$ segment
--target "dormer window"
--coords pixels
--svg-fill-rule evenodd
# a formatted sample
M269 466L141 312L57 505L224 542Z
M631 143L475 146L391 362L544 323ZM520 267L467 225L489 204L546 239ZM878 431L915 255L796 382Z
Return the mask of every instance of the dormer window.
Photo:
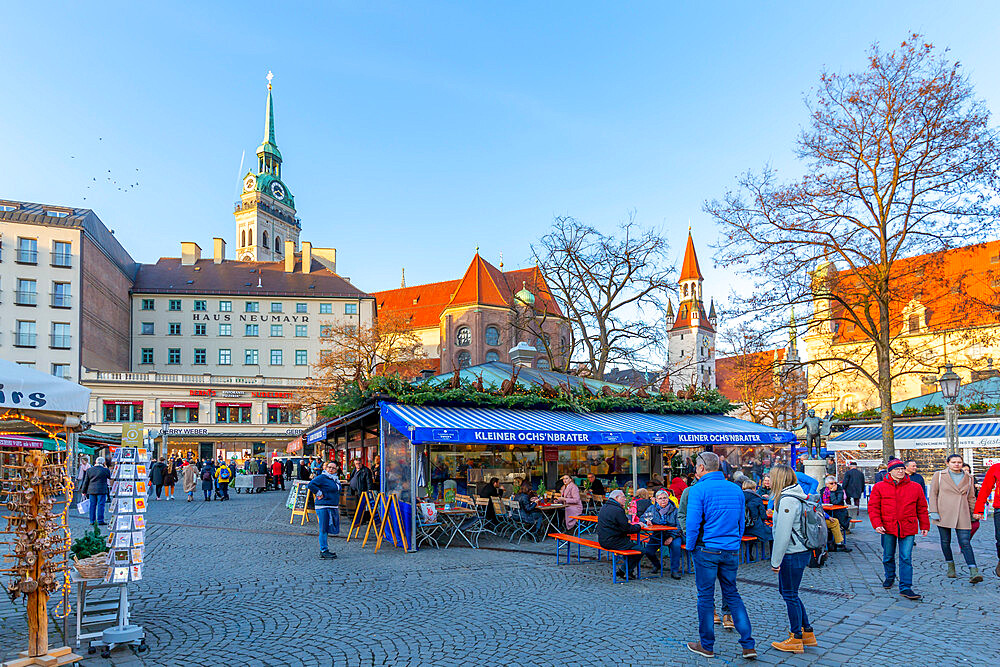
M910 333L914 333L919 332L920 328L920 318L918 314L913 314L909 316L908 329Z

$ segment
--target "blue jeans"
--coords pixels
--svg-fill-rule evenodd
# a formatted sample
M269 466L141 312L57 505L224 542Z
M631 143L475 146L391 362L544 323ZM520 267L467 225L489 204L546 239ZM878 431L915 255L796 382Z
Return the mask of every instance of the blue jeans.
M901 591L911 589L913 581L912 554L915 539L914 535L901 538L888 534L882 534L881 541L883 552L883 565L886 580L891 580L895 578L895 556L898 543L899 557L899 587Z
M533 531L535 535L540 535L543 529L543 525L545 522L545 518L542 512L538 510L534 510L530 512L526 512L522 511L521 519L527 523L533 523Z
M697 547L693 553L698 599L699 634L701 645L708 650L713 650L715 638L714 629L714 596L716 579L720 583L723 597L732 614L735 627L740 635L739 643L743 649L754 649L755 643L751 635L751 626L747 611L736 587L736 579L738 568L739 550L730 551Z
M809 562L811 554L808 550L800 553L786 554L782 559L778 576L778 584L779 592L786 604L791 632L800 638L803 629L812 629L806 611L798 593L803 573Z
M1000 558L1000 510L994 509L993 519L994 523L995 536L996 548L998 558Z
M971 529L956 529L955 530L960 549L967 565L974 568L976 565L974 554L971 545ZM951 547L951 533L952 529L945 527L938 526L939 536L942 552L945 558L946 562L952 562L954 559Z
M670 571L676 574L680 572L680 565L682 553L681 542L680 538L674 538L669 545L662 546L663 538L652 537L643 552L651 558L658 561L663 549L668 549L670 553Z
M340 525L340 520L339 507L335 506L316 506L316 512L319 525L319 545L321 551L328 551L328 534L339 535Z
M105 523L105 509L108 497L108 494L90 494L88 497L90 501L89 514L90 523Z

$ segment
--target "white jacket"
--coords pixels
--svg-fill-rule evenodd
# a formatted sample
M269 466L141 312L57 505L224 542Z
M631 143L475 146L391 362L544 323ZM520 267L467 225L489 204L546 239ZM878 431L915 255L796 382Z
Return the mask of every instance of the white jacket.
M773 544L771 558L771 566L775 568L779 567L783 558L787 554L801 553L808 550L798 533L802 528L802 522L803 502L808 499L800 485L796 484L783 490L773 512L772 521Z

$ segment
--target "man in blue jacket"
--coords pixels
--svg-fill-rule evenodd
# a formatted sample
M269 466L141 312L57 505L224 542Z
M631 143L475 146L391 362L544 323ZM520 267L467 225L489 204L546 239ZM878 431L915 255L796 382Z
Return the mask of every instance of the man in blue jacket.
M748 614L736 587L739 553L745 520L745 498L740 487L726 480L721 471L719 456L710 452L703 452L696 457L695 475L699 480L688 492L686 523L686 548L693 553L698 594L699 642L687 643L689 650L705 657L714 657L714 592L717 579L740 637L739 641L744 659L753 659L757 657Z
M336 558L336 553L328 550L328 533L339 536L339 498L341 490L341 486L335 462L331 461L325 464L324 472L311 480L307 487L315 499L315 508L319 525L319 536L320 558Z

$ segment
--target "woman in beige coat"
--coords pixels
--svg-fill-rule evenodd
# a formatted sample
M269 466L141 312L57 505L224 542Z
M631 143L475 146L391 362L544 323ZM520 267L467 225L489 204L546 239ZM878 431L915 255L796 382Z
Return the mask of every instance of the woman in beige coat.
M961 551L970 570L970 582L974 584L982 581L983 577L979 574L971 544L971 528L976 497L974 479L962 469L963 461L961 455L953 454L947 457L946 469L938 471L932 476L929 492L928 508L930 518L938 527L941 547L947 566L947 576L953 578L957 577L951 546L951 531L955 531Z
M198 468L192 462L188 461L184 466L182 471L183 485L184 492L186 493L188 502L192 502L193 498L193 494L197 487L199 476Z

